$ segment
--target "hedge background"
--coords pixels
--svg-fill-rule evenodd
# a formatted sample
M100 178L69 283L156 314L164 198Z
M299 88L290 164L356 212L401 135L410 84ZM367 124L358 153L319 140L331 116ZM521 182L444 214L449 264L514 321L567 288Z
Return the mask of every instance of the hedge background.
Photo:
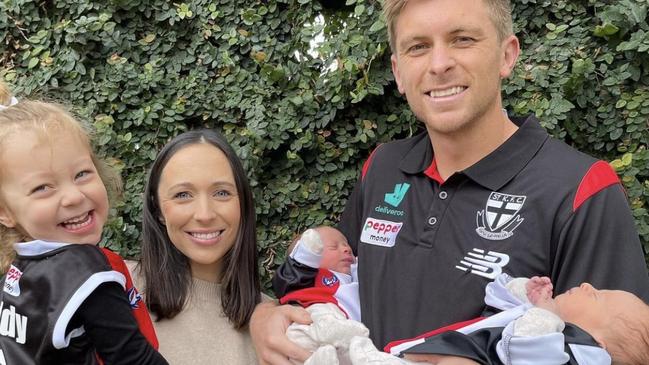
M95 124L100 152L126 177L124 201L115 205L116 217L107 227L106 244L126 256L137 256L142 192L147 169L159 148L173 136L188 129L204 126L219 128L238 151L251 178L257 205L260 251L264 285L268 285L269 270L282 260L286 245L293 235L311 225L336 222L357 177L362 163L377 143L414 134L420 127L397 92L390 71L387 38L378 0L320 1L236 0L179 0L173 3L163 0L60 0L56 1L0 0L0 75L21 96L54 98L74 107L77 114ZM644 247L649 250L649 151L649 30L646 0L514 0L515 27L524 49L514 75L503 87L505 105L516 114L536 113L550 133L583 151L611 162L624 182Z

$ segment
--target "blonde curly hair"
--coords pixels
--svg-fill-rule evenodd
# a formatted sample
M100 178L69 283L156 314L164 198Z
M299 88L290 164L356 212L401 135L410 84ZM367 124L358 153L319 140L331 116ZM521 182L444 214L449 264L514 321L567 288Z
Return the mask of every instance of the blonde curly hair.
M121 178L118 173L104 162L96 157L91 147L92 135L90 127L72 116L62 105L47 102L23 100L14 105L10 105L12 96L7 85L0 81L0 103L4 108L0 108L0 207L4 206L2 187L3 171L1 167L3 155L3 145L9 138L18 134L23 134L27 131L32 131L45 138L62 133L75 136L88 146L93 161L108 192L109 200L117 198L121 191ZM6 272L14 258L15 254L13 247L14 243L32 239L18 229L0 224L0 272Z

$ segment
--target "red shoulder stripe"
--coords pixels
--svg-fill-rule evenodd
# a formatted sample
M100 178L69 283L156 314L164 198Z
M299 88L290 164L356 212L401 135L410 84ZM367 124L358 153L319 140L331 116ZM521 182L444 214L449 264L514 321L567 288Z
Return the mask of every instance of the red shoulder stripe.
M608 163L600 160L593 164L583 178L577 190L573 204L573 213L588 199L607 187L620 183L620 181L616 173Z
M379 145L373 150L368 158L364 163L362 170L361 180L363 180L371 164L376 151L381 146Z
M152 346L157 350L159 345L156 334L145 304L137 290L134 286L131 276L123 259L117 254L105 248L101 248L105 256L114 270L123 274L126 279L126 286L125 290L132 309L133 314L139 326L140 331Z

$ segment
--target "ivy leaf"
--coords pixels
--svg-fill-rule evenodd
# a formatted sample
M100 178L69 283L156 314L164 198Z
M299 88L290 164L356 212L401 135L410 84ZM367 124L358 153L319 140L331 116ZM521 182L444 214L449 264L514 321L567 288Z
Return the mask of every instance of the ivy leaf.
M631 153L625 153L622 157L621 161L624 166L630 166L633 160L633 154Z
M385 28L385 22L380 18L372 24L373 25L369 28L369 32L374 33Z
M32 69L39 63L39 59L36 57L32 57L34 58L31 58L28 64L28 69Z
M610 36L615 34L619 31L619 27L616 26L610 23L606 23L603 25L597 25L593 33L596 36L601 37L605 37Z

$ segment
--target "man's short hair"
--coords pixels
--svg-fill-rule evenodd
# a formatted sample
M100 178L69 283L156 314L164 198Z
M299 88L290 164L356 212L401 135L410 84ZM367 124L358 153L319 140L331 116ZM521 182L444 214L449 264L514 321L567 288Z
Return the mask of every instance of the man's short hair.
M511 4L510 0L481 0L486 2L492 21L496 28L499 40L502 40L513 33L513 26L511 10ZM395 37L395 24L403 8L407 5L408 0L383 0L383 14L387 25L389 42L392 51L394 54L396 50Z

